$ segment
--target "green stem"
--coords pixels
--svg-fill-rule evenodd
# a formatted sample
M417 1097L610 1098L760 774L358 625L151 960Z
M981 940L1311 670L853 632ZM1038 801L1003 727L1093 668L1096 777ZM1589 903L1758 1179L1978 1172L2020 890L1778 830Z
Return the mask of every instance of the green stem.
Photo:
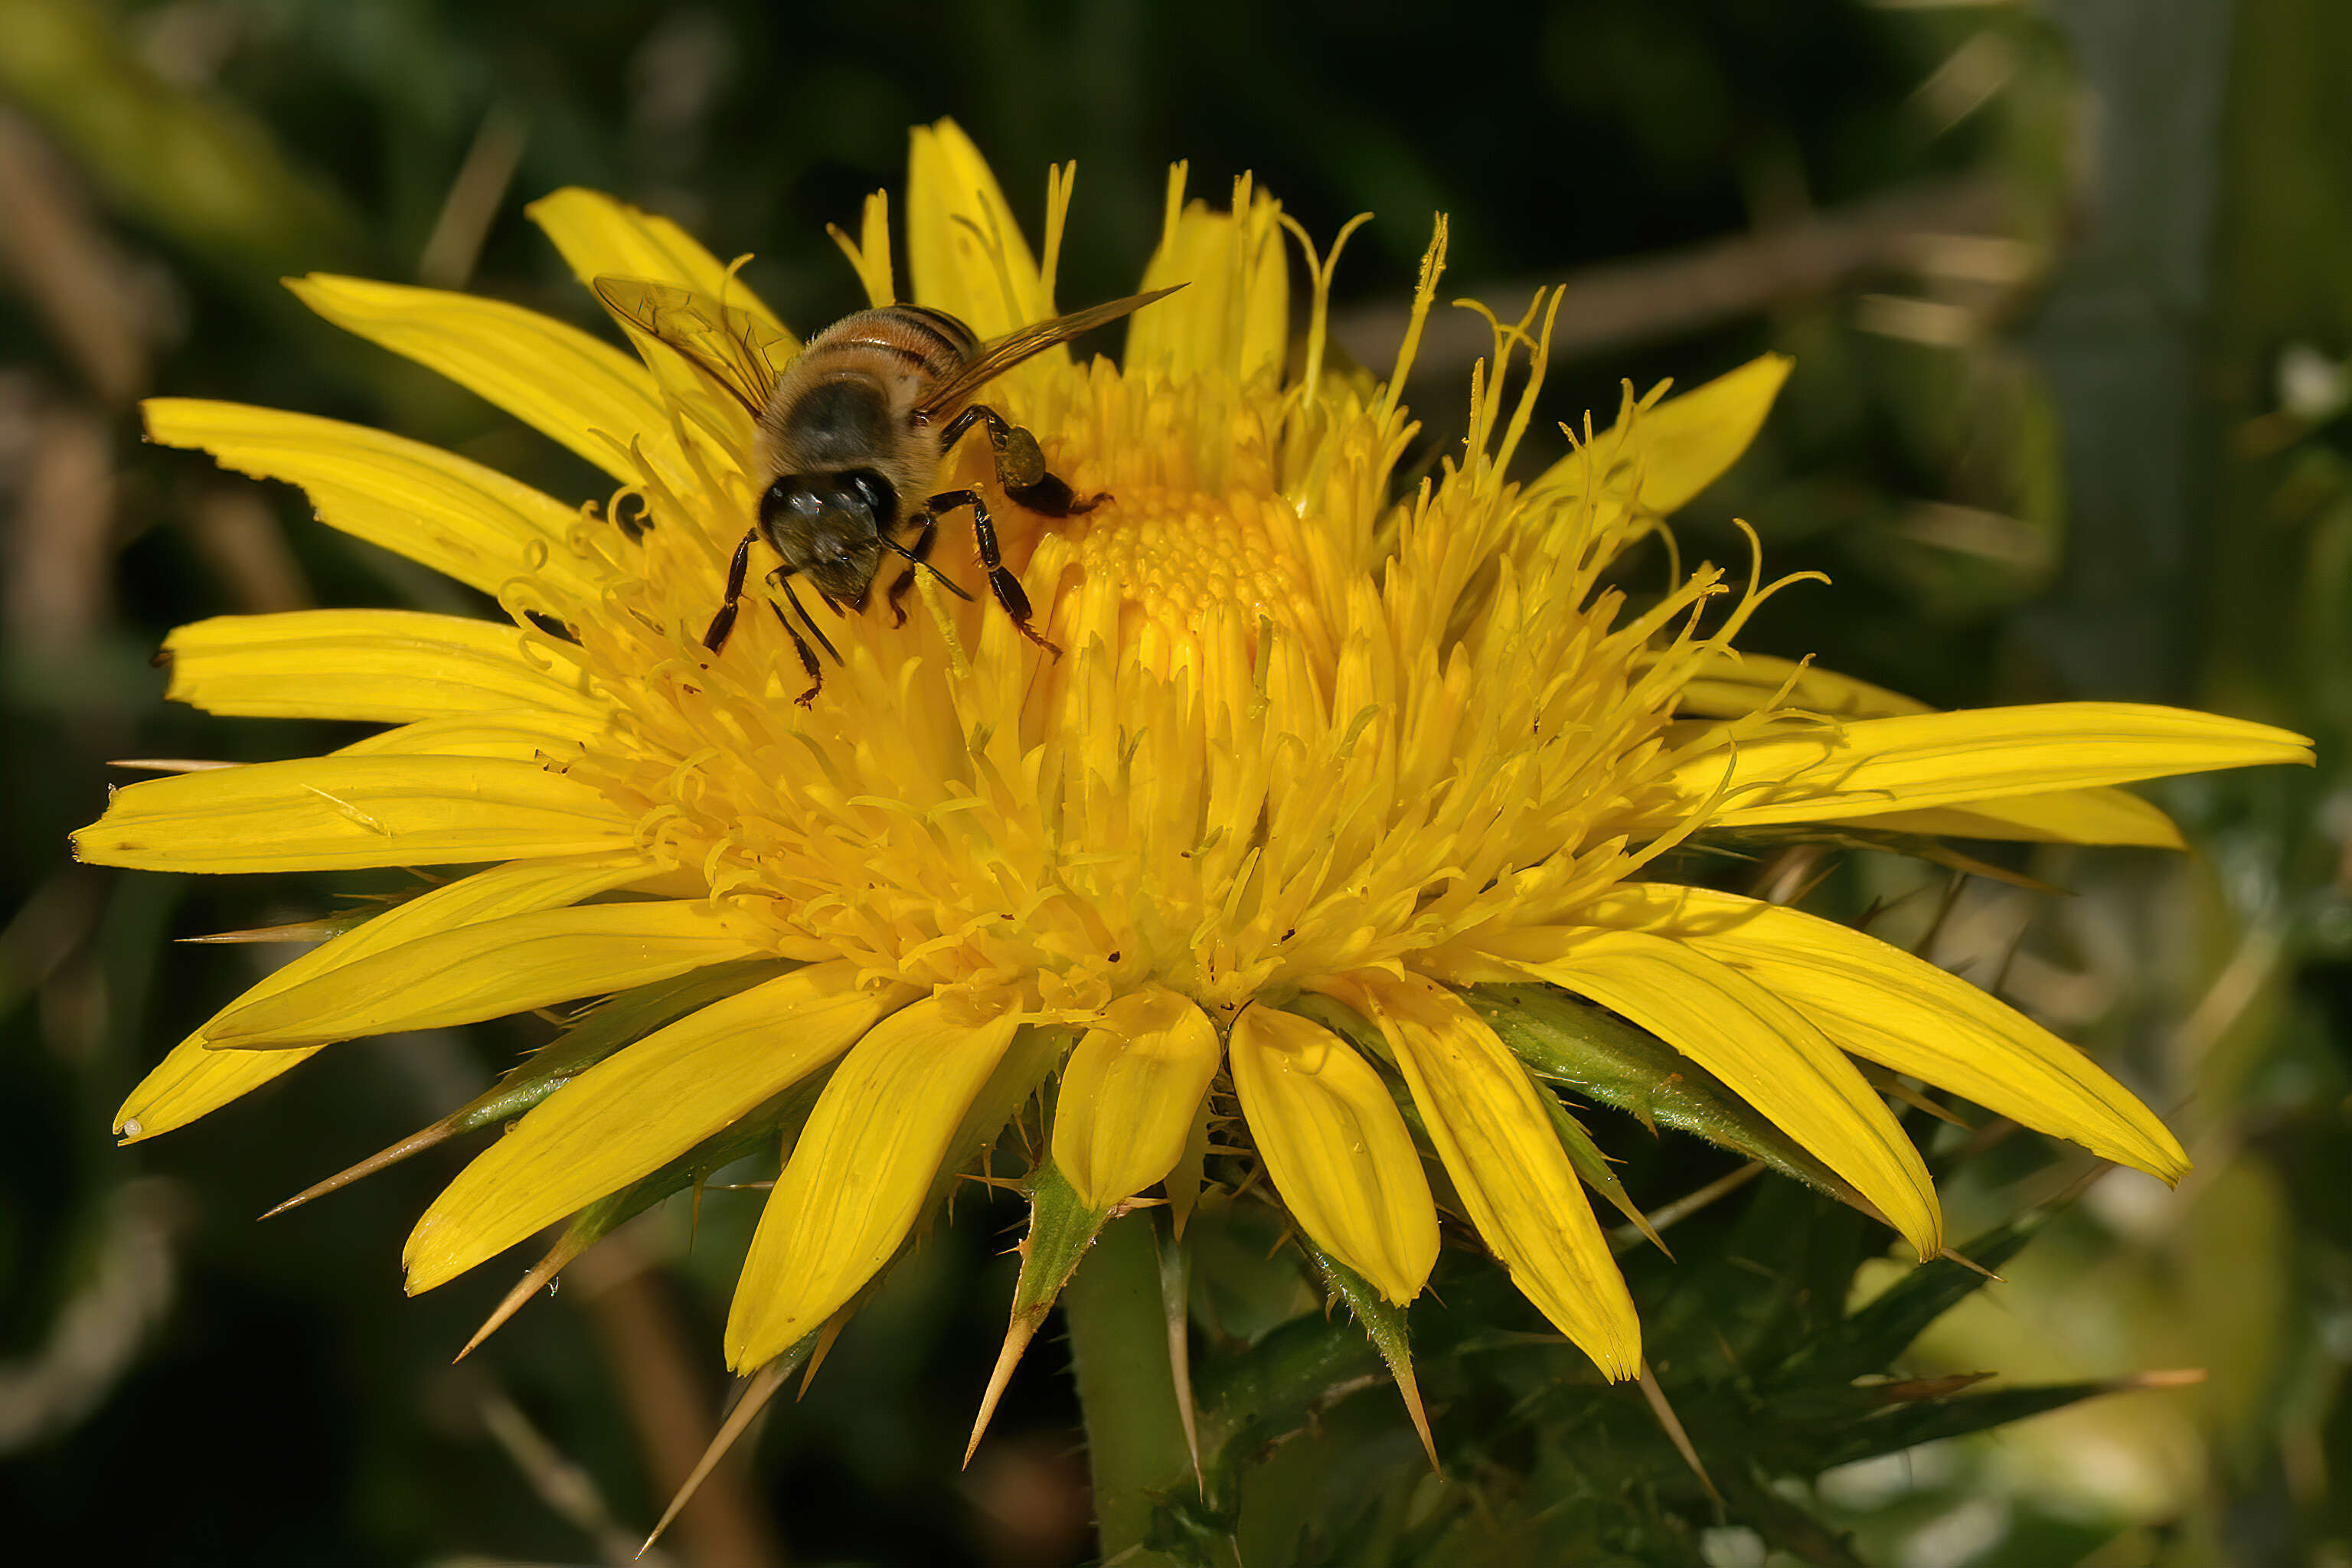
M1110 1222L1061 1297L1087 1435L1101 1556L1126 1568L1169 1568L1176 1559L1139 1549L1151 1525L1155 1499L1195 1486L1173 1386L1151 1215L1138 1213Z

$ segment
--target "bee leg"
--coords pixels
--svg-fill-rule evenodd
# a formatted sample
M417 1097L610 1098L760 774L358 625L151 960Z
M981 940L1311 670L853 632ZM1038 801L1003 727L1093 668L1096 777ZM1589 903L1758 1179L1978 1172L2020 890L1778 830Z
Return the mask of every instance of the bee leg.
M821 667L814 652L782 608L770 599L768 605L791 639L812 682L810 688L794 700L800 706L810 707L823 686Z
M722 651L739 613L740 602L748 571L749 552L759 533L756 528L748 531L737 546L730 562L723 604L710 623L703 639L704 647L715 655Z
M1038 632L1031 623L1032 607L1019 580L1004 564L993 521L982 497L975 490L964 489L934 495L924 505L923 513L935 519L940 512L968 505L971 509L975 541L992 593L1023 636L1059 659L1062 650Z
M985 425L993 455L997 480L1009 498L1025 509L1058 519L1088 511L1111 497L1102 492L1081 500L1064 479L1049 471L1035 438L1026 428L1011 424L994 410L982 404L969 405L942 429L942 453L976 423Z
M903 598L912 587L919 573L925 565L937 537L937 517L927 510L919 517L919 531L914 542L903 551L908 563L907 569L893 584L887 592L887 602L891 612L893 628L904 625L908 616L903 605Z

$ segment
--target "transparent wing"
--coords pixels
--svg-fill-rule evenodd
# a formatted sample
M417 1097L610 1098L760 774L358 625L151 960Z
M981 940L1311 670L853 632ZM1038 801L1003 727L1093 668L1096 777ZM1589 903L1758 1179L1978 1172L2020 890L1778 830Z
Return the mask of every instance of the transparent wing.
M982 347L956 374L940 384L916 409L919 417L928 419L958 406L985 384L1037 353L1127 315L1185 286L1180 285L1125 298L1023 328Z
M713 378L756 416L763 408L782 365L797 352L792 338L756 316L703 293L646 279L609 275L595 277L591 286L603 302L623 321L675 350Z

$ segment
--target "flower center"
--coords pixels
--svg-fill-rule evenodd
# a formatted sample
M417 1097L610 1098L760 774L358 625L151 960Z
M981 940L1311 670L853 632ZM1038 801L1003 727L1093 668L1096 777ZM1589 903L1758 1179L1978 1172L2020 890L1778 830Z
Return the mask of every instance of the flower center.
M1244 490L1222 495L1164 487L1124 486L1100 510L1057 525L1061 548L1048 550L1041 542L1040 563L1062 565L1062 592L1055 596L1051 636L1061 641L1075 633L1072 618L1087 587L1109 587L1118 595L1118 646L1158 668L1178 644L1195 646L1213 611L1236 615L1246 626L1266 625L1300 637L1311 648L1328 648L1329 637L1302 551L1300 520L1285 498Z

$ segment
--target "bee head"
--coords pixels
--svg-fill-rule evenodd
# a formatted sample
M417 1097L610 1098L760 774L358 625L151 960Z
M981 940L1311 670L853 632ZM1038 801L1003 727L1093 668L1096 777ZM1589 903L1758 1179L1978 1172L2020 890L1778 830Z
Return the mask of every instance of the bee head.
M879 569L885 535L897 521L897 497L890 481L868 468L837 473L782 476L761 497L759 521L761 531L794 573L803 575L827 598L861 608Z

